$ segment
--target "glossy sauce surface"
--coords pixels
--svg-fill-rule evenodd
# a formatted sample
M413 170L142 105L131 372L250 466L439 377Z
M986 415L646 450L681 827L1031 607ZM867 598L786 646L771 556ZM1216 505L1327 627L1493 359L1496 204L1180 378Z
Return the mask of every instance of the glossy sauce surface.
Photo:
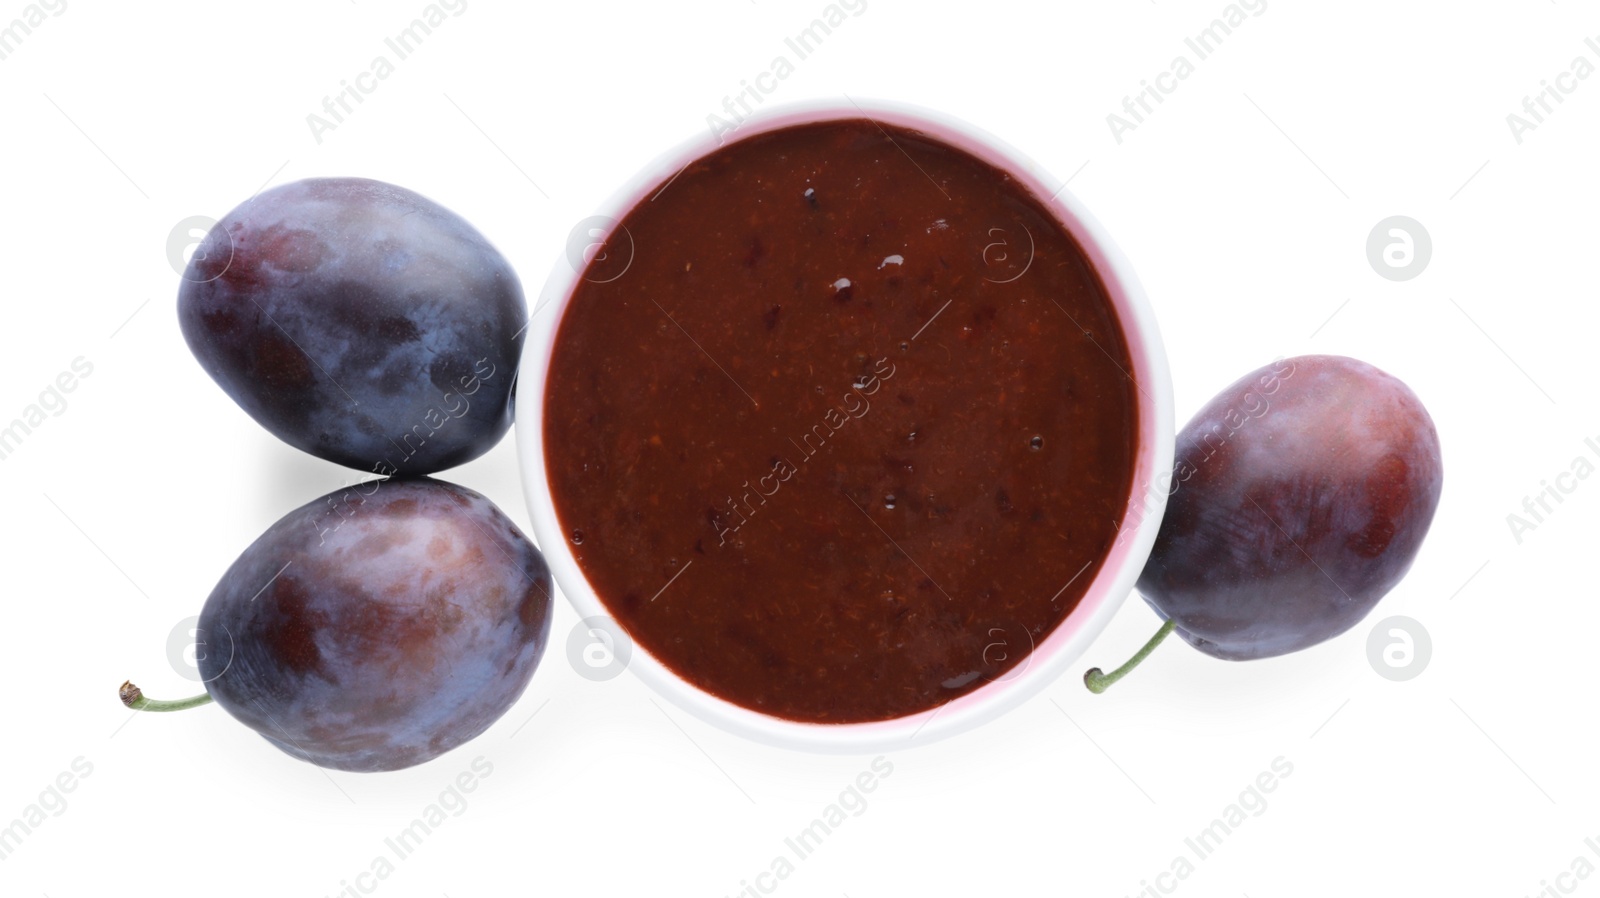
M781 718L826 723L877 721L927 710L1020 670L1029 652L1065 619L1101 567L1122 521L1135 461L1138 395L1126 340L1091 262L1039 200L992 165L927 135L864 119L795 125L731 143L688 166L628 213L590 263L558 327L545 398L545 451L557 515L590 586L636 642L680 676L722 699Z

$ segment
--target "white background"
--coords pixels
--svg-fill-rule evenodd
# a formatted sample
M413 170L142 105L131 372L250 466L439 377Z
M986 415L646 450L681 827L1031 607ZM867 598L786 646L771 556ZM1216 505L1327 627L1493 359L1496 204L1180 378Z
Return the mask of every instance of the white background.
M1226 6L1209 2L945 3L867 0L768 99L880 96L937 108L995 132L1071 184L1133 259L1161 322L1175 378L1179 425L1219 388L1276 356L1323 352L1362 357L1408 382L1432 411L1444 446L1445 491L1435 524L1410 576L1349 634L1294 656L1235 665L1171 641L1131 678L1097 698L1068 675L1032 702L974 733L888 754L894 772L774 893L789 896L1036 894L1134 896L1278 756L1294 766L1267 802L1174 889L1183 896L1535 895L1600 838L1600 780L1594 761L1596 477L1584 482L1519 544L1506 519L1600 438L1594 399L1598 76L1585 81L1519 145L1505 118L1586 50L1600 15L1579 2L1272 4L1244 24L1119 145L1105 119ZM198 691L167 661L168 632L199 608L229 562L279 515L348 481L349 473L278 443L237 409L191 359L176 326L168 234L188 216L218 216L262 187L316 175L363 175L407 185L457 210L503 248L535 296L575 224L656 153L692 134L824 9L823 0L519 5L470 0L319 144L305 118L362 71L425 3L119 4L70 0L0 62L1 421L10 421L80 355L94 372L0 467L5 609L0 655L6 701L0 827L81 757L93 770L0 865L4 895L204 894L330 896L358 884L384 896L543 894L734 896L872 760L784 753L723 734L666 704L629 675L598 684L577 676L563 647L577 616L558 601L550 649L521 703L480 739L422 767L382 776L327 772L285 756L215 706L175 715L130 715L113 697L124 677L163 697ZM383 881L356 876L479 755L493 767L468 802ZM1422 221L1435 245L1428 268L1406 283L1379 278L1365 256L1368 231L1396 213ZM1415 618L1433 637L1429 667L1408 683L1380 678L1366 655L1371 625L1393 613ZM447 478L485 492L528 530L512 437ZM1083 664L1118 664L1156 628L1157 617L1132 598ZM1600 877L1558 883L1600 897ZM27 5L0 0L0 26Z

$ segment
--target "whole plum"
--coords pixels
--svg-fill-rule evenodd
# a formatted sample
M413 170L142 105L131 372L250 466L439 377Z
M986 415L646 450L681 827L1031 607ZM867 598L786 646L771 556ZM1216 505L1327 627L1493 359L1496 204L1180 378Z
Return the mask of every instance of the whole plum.
M1282 360L1245 376L1212 399L1179 434L1172 493L1151 555L1137 585L1141 594L1191 645L1215 657L1238 660L1282 655L1325 641L1353 627L1408 572L1434 517L1443 483L1439 438L1426 408L1403 382L1371 365L1349 358L1320 355Z
M424 475L460 464L486 453L510 428L514 378L528 312L520 282L504 257L464 219L417 193L382 182L351 178L306 179L266 191L241 203L213 227L191 257L178 296L179 321L187 343L206 371L254 419L285 442L327 460L382 474Z
M211 699L285 752L324 767L357 771L393 770L422 763L477 736L504 714L525 690L545 648L551 621L551 579L540 552L493 503L470 489L429 479L373 481L325 496L285 515L244 551L223 576L205 604L197 625L209 645L198 665Z

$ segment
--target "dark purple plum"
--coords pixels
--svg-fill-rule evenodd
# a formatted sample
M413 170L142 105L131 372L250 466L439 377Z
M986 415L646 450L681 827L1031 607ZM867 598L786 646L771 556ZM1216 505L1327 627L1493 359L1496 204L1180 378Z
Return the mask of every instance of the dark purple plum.
M1178 436L1174 486L1152 553L1137 585L1141 594L1192 646L1219 658L1240 660L1282 655L1325 641L1355 626L1408 571L1434 517L1442 486L1440 445L1432 420L1413 392L1401 381L1364 362L1338 356L1305 356L1276 362L1236 381L1205 406Z
M192 256L178 295L179 320L187 343L204 368L247 413L281 440L323 459L381 474L424 475L464 463L492 449L511 425L511 398L528 310L520 283L506 259L464 219L417 193L371 179L309 179L273 188L245 201L214 226Z
M541 553L493 503L470 489L430 479L373 481L330 494L285 515L242 553L224 575L202 609L198 625L210 648L198 665L213 700L288 754L328 768L357 771L393 770L419 764L474 738L502 716L524 692L546 646L551 622L551 579Z

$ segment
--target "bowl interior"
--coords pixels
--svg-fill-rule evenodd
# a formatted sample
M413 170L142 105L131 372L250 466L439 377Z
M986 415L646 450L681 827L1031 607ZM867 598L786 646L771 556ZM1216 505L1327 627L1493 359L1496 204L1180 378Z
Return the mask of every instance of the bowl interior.
M583 275L582 246L594 243L636 205L652 196L689 163L731 142L801 123L864 118L916 131L965 151L1012 176L1075 237L1101 279L1127 340L1136 392L1139 439L1131 488L1122 527L1104 563L1073 612L1017 665L990 683L936 708L910 716L866 723L812 724L773 717L727 702L684 681L635 642L628 668L675 704L722 728L772 745L816 751L865 752L921 745L974 727L1020 704L1052 682L1084 652L1132 590L1152 546L1167 494L1152 487L1159 475L1172 471L1174 441L1171 382L1157 326L1135 274L1102 227L1059 183L1021 153L980 129L933 111L890 102L858 100L846 103L816 102L777 107L744 120L735 132L697 136L666 152L640 171L576 230L567 253L556 262L535 307L521 365L515 412L519 459L535 534L558 584L582 618L611 618L580 568L557 518L547 477L543 425L546 380L559 323Z

